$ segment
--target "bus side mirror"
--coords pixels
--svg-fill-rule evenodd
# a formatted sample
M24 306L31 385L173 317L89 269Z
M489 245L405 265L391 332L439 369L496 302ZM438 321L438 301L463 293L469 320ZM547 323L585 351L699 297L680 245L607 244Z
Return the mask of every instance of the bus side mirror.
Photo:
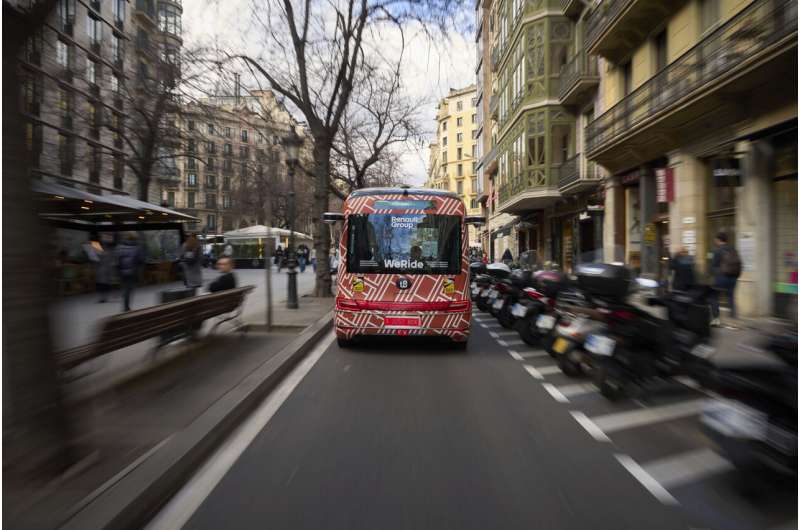
M485 216L477 215L467 215L464 219L466 224L468 224L476 226L480 226L485 224L486 220Z
M336 212L327 212L323 214L322 221L328 224L334 224L340 221L344 221L344 214Z

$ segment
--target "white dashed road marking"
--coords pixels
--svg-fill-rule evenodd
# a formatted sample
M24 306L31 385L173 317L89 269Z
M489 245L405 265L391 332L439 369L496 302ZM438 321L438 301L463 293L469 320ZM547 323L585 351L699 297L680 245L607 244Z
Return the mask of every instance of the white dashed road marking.
M536 367L540 374L545 375L550 375L554 374L561 373L561 369L556 365L547 365L549 366Z
M493 338L499 338L499 334L495 332L489 332L490 336Z
M651 475L629 456L622 454L616 454L615 456L620 463L652 494L660 501L665 504L671 505L675 505L679 504L677 500Z
M514 331L501 331L496 333L498 336L507 337L514 337L518 336L518 333Z
M595 440L603 442L611 442L610 438L584 413L580 411L569 411L573 417Z
M519 354L519 353L513 350L509 350L508 352L511 357L518 361L523 361L523 359Z
M644 470L666 489L697 481L712 475L733 469L733 465L727 460L709 448L701 448L642 464Z
M538 380L542 380L543 378L542 374L534 367L532 365L526 364L524 366L526 370L533 377Z
M553 385L549 383L543 383L543 386L548 393L550 393L553 398L557 401L563 403L568 403L569 399L565 396Z
M603 431L607 433L638 427L694 415L700 413L708 403L709 399L698 399L659 407L608 414L592 418L593 422Z
M585 394L590 393L598 392L597 387L592 383L579 383L575 384L564 385L557 387L560 392L567 397L571 397Z
M523 352L520 354L524 359L535 358L544 357L549 355L547 352L543 351L539 350L541 351L533 351Z

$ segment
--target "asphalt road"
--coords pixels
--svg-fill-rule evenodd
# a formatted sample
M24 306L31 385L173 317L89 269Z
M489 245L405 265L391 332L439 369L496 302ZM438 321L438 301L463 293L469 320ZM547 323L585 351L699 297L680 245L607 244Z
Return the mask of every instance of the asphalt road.
M196 497L184 528L353 529L490 529L717 529L796 528L796 498L782 489L759 500L743 499L736 489L735 473L701 433L697 415L708 396L679 383L655 390L647 399L609 403L585 381L564 377L545 353L519 344L514 334L501 329L491 317L479 314L473 321L473 334L467 352L400 340L341 350L332 342L265 425L205 494L196 483L182 494Z

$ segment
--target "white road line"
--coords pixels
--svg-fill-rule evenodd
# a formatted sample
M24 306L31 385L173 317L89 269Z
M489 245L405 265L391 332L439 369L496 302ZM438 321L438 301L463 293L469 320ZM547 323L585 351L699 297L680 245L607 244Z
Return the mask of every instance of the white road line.
M527 364L524 365L524 366L527 372L533 377L538 380L542 380L544 378L543 377L536 368L531 365Z
M527 352L523 352L520 354L524 359L535 358L544 357L549 355L547 352L543 351L529 351Z
M629 456L624 454L616 454L615 456L622 466L626 468L649 492L664 504L673 505L679 504L677 500L653 477Z
M643 469L665 488L670 488L697 481L712 475L733 469L733 465L727 460L709 448L701 448L642 464Z
M573 417L596 441L605 442L611 442L610 438L584 413L580 411L569 411Z
M490 336L493 338L499 338L499 337L498 333L494 332L489 332Z
M540 374L545 375L550 375L560 373L562 373L560 368L556 365L547 365L549 366L536 367Z
M518 336L518 333L514 331L501 331L496 333L498 334L496 335L505 337L514 336Z
M504 347L508 346L508 343L505 341L503 340L499 340L497 341L499 345Z
M592 383L579 383L575 384L564 385L557 387L562 394L567 397L571 397L589 393L598 392L597 387Z
M557 401L561 403L569 403L569 399L565 396L553 385L549 383L543 383L543 386L548 393L550 393L553 398Z
M524 341L520 340L509 340L505 342L507 342L507 345L514 346L518 346L525 345Z
M509 350L508 352L511 357L518 361L522 361L524 360L519 354L519 353L513 350Z
M618 431L671 420L694 415L700 413L704 406L708 404L709 399L697 399L663 406L603 415L592 418L597 426L606 433Z
M485 324L481 323L479 324L482 328L486 328L485 329L489 327Z
M240 426L206 462L184 487L180 490L146 527L149 530L162 530L182 528L254 439L265 427L284 402L313 367L334 340L334 335L331 331L289 374L274 391L270 393L255 412Z
M485 327L496 328L502 328L502 326L497 322L490 322L486 323L482 323L481 325Z

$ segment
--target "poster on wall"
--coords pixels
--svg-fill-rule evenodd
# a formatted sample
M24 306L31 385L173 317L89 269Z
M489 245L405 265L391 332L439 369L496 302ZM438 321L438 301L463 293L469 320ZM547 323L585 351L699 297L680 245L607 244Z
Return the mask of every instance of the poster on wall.
M742 268L744 272L751 272L755 270L756 252L756 243L752 232L743 232L738 236L737 247L742 264Z

